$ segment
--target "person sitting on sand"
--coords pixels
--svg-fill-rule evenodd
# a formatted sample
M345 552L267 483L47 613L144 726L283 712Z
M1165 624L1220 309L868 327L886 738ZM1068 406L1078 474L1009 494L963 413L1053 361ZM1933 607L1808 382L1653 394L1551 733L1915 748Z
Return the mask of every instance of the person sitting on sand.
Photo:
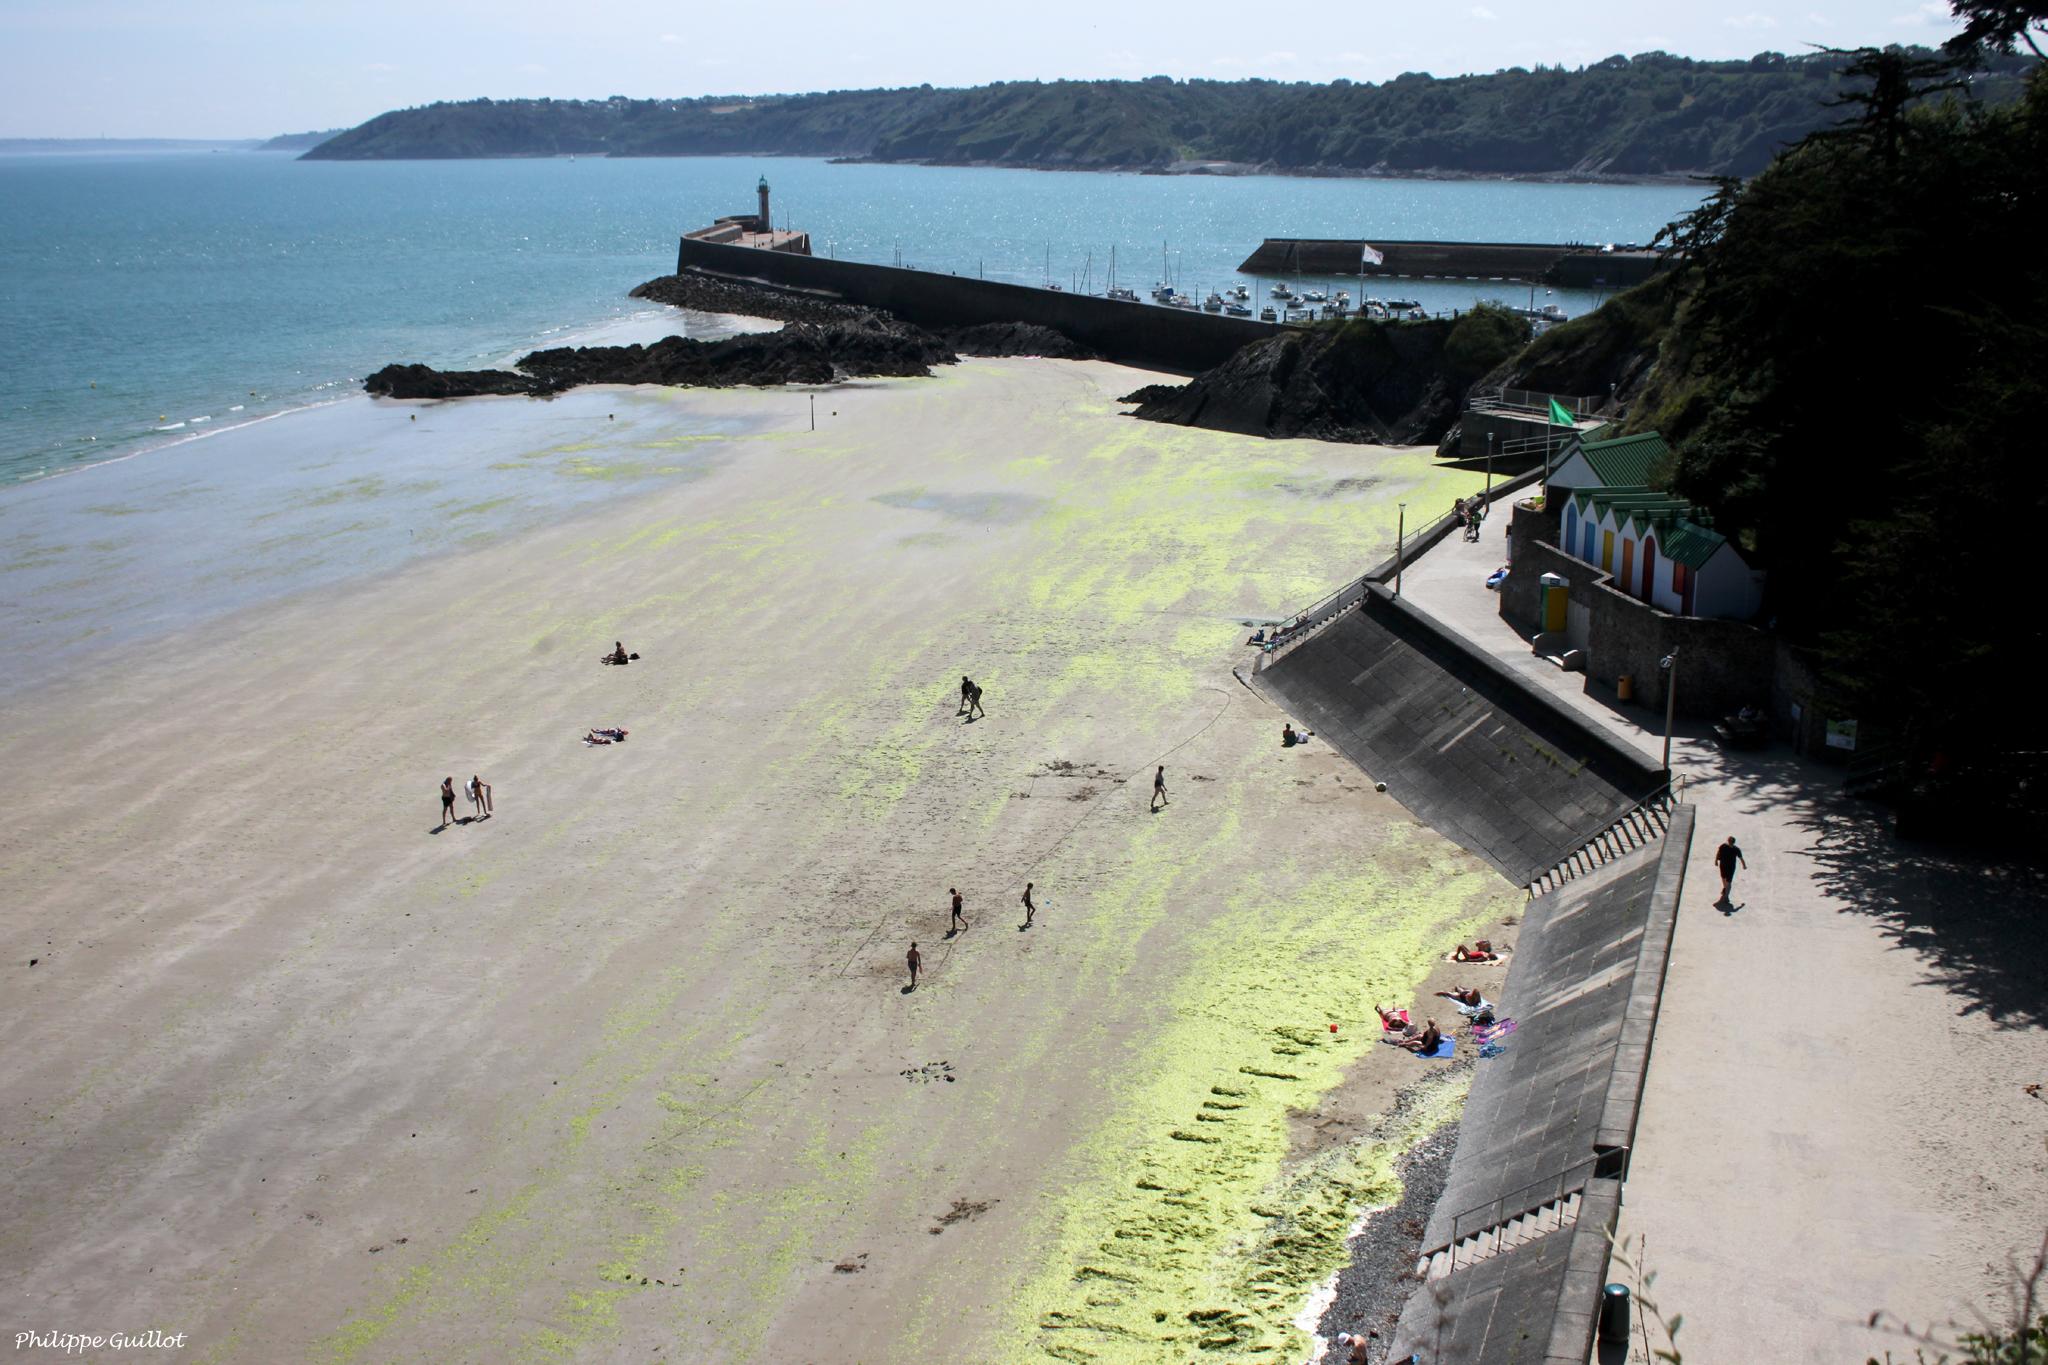
M1266 632L1262 626L1247 642L1248 645L1262 645L1266 643Z
M1434 1054L1442 1042L1442 1034L1433 1018L1432 1018L1427 1020L1424 1028L1419 1034L1400 1040L1396 1045L1419 1054Z
M1283 725L1282 740L1283 747L1292 747L1304 742L1304 735L1295 731L1290 722Z
M622 643L615 641L615 648L613 652L602 659L603 663L613 665L624 665L628 663L630 658Z

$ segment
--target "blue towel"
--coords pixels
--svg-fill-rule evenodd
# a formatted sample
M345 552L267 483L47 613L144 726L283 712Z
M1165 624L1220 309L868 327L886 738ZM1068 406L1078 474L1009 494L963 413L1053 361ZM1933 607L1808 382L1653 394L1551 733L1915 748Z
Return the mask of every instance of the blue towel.
M1427 1059L1449 1059L1454 1055L1455 1039L1448 1035L1444 1035L1435 1051L1427 1053L1417 1053L1418 1056Z

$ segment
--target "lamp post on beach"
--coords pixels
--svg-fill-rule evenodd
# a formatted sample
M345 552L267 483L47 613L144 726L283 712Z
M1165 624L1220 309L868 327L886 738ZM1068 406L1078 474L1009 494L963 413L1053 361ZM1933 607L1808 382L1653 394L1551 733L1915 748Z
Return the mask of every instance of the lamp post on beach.
M1674 647L1670 654L1661 659L1659 666L1669 674L1666 684L1667 700L1667 709L1663 751L1663 766L1669 782L1671 746L1675 715L1675 700L1678 677L1679 647Z
M1493 469L1493 460L1495 436L1495 432L1489 431L1487 437L1488 444L1487 451L1485 502L1490 509L1491 498L1491 481Z

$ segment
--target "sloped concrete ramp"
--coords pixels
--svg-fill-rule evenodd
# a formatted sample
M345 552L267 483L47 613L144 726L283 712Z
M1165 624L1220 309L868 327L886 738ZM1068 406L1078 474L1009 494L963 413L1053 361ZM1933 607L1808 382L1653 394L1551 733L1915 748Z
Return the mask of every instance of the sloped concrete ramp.
M1512 881L1524 885L1665 783L1664 773L1460 640L1454 632L1372 583L1363 602L1253 674L1250 684L1356 763L1427 824L1492 863Z

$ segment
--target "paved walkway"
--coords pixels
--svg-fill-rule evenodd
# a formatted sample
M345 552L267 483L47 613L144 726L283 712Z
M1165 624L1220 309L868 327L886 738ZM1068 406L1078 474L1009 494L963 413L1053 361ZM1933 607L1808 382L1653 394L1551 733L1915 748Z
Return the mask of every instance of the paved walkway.
M1890 1349L1911 1359L1911 1343L1866 1321L1875 1310L1919 1324L2003 1316L2013 1259L2032 1264L2048 1220L2048 1104L2022 1088L2048 1079L2048 959L2039 922L2048 888L2039 872L1986 866L1894 843L1882 810L1838 795L1840 772L1778 750L1724 755L1699 726L1681 726L1671 758L1700 814L1619 1232L1641 1243L1664 1310L1685 1316L1678 1343L1689 1361L1861 1361ZM1507 559L1503 503L1476 544L1449 537L1403 573L1406 598L1654 757L1662 751L1661 716L1584 692L1585 680L1539 660L1499 615L1483 577ZM1723 908L1711 853L1733 833L1750 862Z

